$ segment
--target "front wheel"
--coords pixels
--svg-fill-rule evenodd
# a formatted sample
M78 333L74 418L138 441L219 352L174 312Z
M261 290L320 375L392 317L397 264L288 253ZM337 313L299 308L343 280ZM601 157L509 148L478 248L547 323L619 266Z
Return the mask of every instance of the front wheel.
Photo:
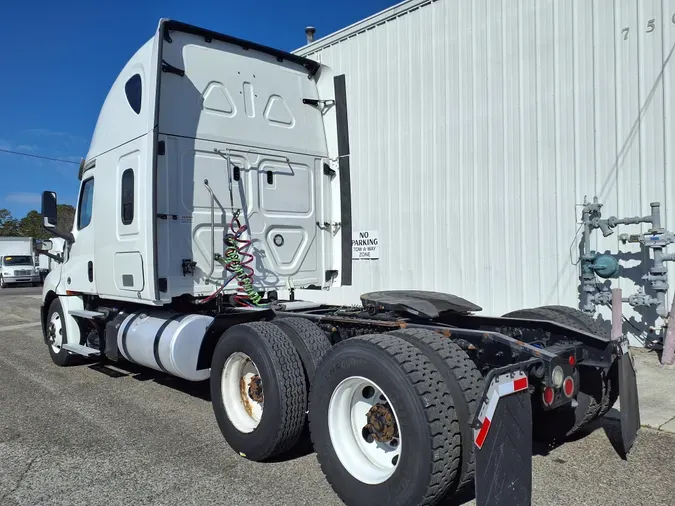
M6 288L6 284L3 277L0 274L0 289L2 289Z
M373 335L350 338L335 346L319 365L310 394L309 418L312 441L323 472L337 495L349 506L435 504L456 484L461 460L461 436L452 399L439 371L417 347L394 335L381 336Z
M58 298L50 304L47 317L46 332L46 339L50 355L53 362L59 366L65 366L72 365L75 361L76 357L66 350L62 348L63 344L67 343L67 333L62 306Z

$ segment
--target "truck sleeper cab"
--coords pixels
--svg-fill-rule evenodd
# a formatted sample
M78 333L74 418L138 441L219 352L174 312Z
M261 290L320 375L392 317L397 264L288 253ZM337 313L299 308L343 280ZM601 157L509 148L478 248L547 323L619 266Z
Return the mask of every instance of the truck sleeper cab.
M327 287L339 281L342 232L332 224L340 221L339 181L326 170L338 162L335 109L321 105L334 100L333 75L329 69L309 60L165 19L154 36L133 56L114 83L102 107L88 153L80 172L81 183L72 243L59 280L67 290L118 300L162 306L180 297L205 298L231 277L225 266L227 236L245 230L239 240L249 242L247 253L255 290L264 291L311 286ZM236 293L236 281L223 288L223 293Z
M432 504L475 483L479 505L528 504L531 494L531 434L533 425L552 429L538 432L543 439L566 437L610 408L620 390L627 450L637 430L634 374L622 344L597 333L575 310L538 309L497 319L475 315L481 308L455 295L419 291L377 292L361 296L362 307L335 307L295 299L295 288L325 289L351 283L350 173L345 79L317 62L172 20L161 20L156 34L132 58L120 74L103 105L88 155L80 169L80 190L75 223L56 266L45 279L41 312L44 339L54 364L65 367L82 359L130 362L191 381L209 380L214 416L228 444L246 458L263 461L289 451L301 440L308 424L318 458L335 491L347 505L368 505L382 501L393 505ZM45 228L56 232L56 194L44 192L42 211ZM516 422L527 437L507 444L493 427ZM490 458L498 450L504 458Z

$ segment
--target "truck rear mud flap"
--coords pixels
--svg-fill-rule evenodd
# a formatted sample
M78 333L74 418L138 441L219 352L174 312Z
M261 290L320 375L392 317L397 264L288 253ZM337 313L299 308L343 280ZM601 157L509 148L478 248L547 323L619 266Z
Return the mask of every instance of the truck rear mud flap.
M624 337L619 343L619 355L617 359L618 367L620 415L623 457L627 456L635 441L641 422L639 409L638 394L636 375L634 364L628 345L627 341Z
M528 386L528 377L522 370L495 369L486 379L487 389L483 397L483 402L473 425L476 456L475 490L477 506L522 506L531 504L532 476L532 409Z
M476 455L475 488L477 506L529 506L532 499L532 410L528 379L524 362L492 371L486 378L486 389L479 404L480 408L472 423ZM618 368L621 432L622 438L620 450L625 458L635 442L640 426L640 419L636 373L626 338L619 340L617 364Z

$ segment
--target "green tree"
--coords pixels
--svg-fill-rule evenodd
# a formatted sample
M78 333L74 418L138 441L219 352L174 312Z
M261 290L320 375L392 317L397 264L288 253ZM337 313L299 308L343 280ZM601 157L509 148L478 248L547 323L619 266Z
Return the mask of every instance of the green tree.
M68 233L72 231L75 215L75 209L73 206L66 204L61 204L57 206L57 211L58 215L57 220L57 230L62 233Z
M46 239L50 237L49 232L42 227L42 216L37 210L31 210L25 217L20 220L19 225L19 235L25 237L31 237L37 239Z
M25 217L19 220L13 218L10 211L6 209L0 209L0 236L10 236L31 237L37 239L46 239L55 236L52 230L44 230L41 213L35 210L29 211ZM75 208L67 204L62 204L57 206L58 217L56 230L61 233L68 233L72 230L75 214Z
M19 221L12 216L10 211L6 209L0 209L0 236L15 236L19 235Z

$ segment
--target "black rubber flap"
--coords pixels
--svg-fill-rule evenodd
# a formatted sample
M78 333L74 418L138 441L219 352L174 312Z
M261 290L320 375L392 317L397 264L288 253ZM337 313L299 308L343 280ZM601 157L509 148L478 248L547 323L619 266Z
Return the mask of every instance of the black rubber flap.
M638 394L636 375L633 363L630 356L630 352L626 352L618 357L619 384L620 400L620 415L623 450L624 456L626 456L634 444L641 423L640 418Z
M476 455L475 489L477 506L529 506L531 502L532 478L532 420L531 401L528 390L501 397L498 403L486 438L481 449L475 447Z
M438 318L441 313L449 311L463 313L481 311L482 308L460 297L450 294L427 291L388 291L372 292L361 295L361 299L364 305L377 307L387 311L406 312L422 318Z

